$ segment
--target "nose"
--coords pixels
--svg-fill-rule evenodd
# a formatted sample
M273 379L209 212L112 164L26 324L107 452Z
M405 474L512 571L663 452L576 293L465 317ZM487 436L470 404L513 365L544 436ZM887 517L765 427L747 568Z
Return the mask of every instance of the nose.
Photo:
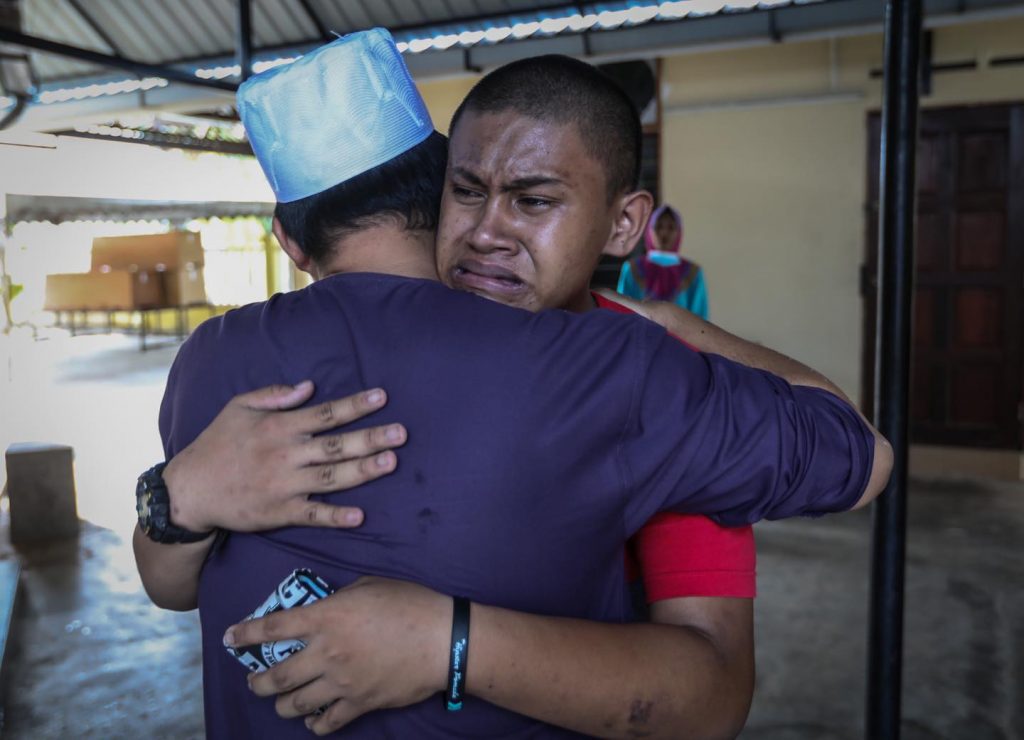
M518 243L512 232L510 220L501 198L494 198L488 200L481 208L477 209L475 221L468 235L468 243L474 250L482 253L507 252L515 252L518 248Z

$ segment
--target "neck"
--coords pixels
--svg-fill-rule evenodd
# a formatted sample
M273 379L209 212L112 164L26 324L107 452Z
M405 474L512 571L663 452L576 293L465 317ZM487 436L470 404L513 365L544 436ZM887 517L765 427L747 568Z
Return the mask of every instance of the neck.
M565 310L576 313L583 313L590 310L595 309L597 305L589 289L588 288L579 293L561 307Z
M327 257L313 267L313 278L318 279L341 273L370 272L404 277L437 280L434 251L435 234L430 231L411 231L392 224L382 224L361 229L339 238L333 245Z

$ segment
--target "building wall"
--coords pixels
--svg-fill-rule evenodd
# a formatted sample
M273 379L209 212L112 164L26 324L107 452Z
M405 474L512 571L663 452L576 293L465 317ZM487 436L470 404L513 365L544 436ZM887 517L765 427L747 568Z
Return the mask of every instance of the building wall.
M862 333L858 275L865 244L866 124L868 113L881 107L881 83L869 73L882 67L883 53L880 34L665 57L663 65L662 180L665 200L681 208L687 225L683 252L705 266L713 320L733 332L789 353L826 373L855 399L860 391ZM937 28L934 35L935 63L977 60L980 69L935 74L933 94L921 100L925 107L1024 100L1024 66L987 67L991 57L1024 55L1024 18Z
M685 226L683 253L705 267L712 320L735 333L789 354L824 372L850 395L857 390L860 335L857 271L862 249L861 213L864 127L855 102L810 108L797 106L668 115L663 123L663 190L666 200L682 210Z
M447 135L452 116L459 105L479 78L477 75L465 75L434 80L417 81L418 86L430 111L435 129Z

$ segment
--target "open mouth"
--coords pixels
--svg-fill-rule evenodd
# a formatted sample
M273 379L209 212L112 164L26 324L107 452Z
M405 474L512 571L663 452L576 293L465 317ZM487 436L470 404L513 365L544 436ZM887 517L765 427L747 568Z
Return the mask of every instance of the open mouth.
M473 292L503 296L512 296L520 294L527 288L526 283L512 271L496 265L481 262L474 260L463 260L452 270L452 282L456 287Z

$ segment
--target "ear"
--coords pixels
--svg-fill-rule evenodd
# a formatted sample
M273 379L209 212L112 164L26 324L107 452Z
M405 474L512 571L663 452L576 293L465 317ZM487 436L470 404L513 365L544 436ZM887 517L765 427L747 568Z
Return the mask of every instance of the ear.
M316 278L313 261L301 248L298 243L285 232L284 228L277 217L273 217L272 230L282 248L298 269L311 275Z
M653 209L653 196L648 191L638 190L618 197L615 208L617 213L612 233L601 254L622 258L628 256L642 235Z

